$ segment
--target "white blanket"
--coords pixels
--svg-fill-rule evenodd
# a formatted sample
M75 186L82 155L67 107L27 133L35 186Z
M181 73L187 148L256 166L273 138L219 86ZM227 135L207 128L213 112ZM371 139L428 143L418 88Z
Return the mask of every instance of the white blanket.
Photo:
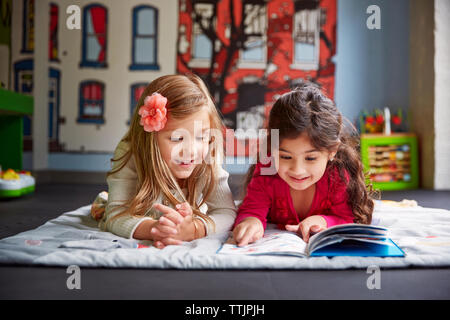
M405 208L377 202L373 218L373 224L389 227L390 237L406 252L406 257L400 258L354 257L321 257L303 258L283 256L243 256L221 255L216 253L229 234L220 234L185 243L179 246L169 246L161 250L153 247L137 248L138 242L132 239L124 239L107 232L100 231L97 227L97 222L90 217L90 205L82 207L74 211L65 213L36 229L28 231L0 240L0 264L25 264L55 266L77 265L81 267L136 268L216 269L333 269L364 268L373 265L383 268L428 267L439 267L450 266L450 210L434 209L417 206ZM149 244L141 241L140 244Z

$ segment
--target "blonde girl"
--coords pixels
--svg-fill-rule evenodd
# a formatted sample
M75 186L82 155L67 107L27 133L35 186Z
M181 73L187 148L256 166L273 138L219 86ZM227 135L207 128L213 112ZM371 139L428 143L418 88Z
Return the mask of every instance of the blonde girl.
M167 75L152 81L147 87L140 98L134 113L129 130L116 147L112 161L112 169L107 176L109 194L104 215L99 222L100 228L126 238L152 240L156 247L163 248L168 245L176 245L215 233L230 231L237 213L227 181L229 175L221 166L223 154L223 124L215 106L203 81L195 75Z

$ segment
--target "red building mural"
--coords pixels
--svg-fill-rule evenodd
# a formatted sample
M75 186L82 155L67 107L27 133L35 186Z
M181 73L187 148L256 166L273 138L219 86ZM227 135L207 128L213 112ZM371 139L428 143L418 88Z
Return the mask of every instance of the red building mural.
M330 98L334 98L335 67L331 59L335 55L336 45L336 0L180 0L177 63L177 72L194 72L206 81L211 92L228 128L241 129L241 133L263 128L270 108L279 96L295 87L306 80L314 82L321 86ZM236 130L236 137L242 142L253 136L239 134L240 130Z

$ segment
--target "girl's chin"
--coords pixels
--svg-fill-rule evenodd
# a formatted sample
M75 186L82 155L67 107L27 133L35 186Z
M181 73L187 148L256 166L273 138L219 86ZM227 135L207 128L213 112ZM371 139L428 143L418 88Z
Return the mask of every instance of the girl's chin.
M310 177L308 177L308 178L300 180L289 179L289 183L288 183L292 189L300 191L308 189L313 183Z
M182 170L179 171L175 174L176 178L181 179L185 179L189 178L190 174L191 176L192 170L184 170L180 171Z
M290 187L295 190L299 191L303 191L309 188L310 186L311 185L301 186L290 184Z
M176 170L171 171L175 174L173 175L178 179L185 179L189 178L192 173L193 169L194 171L195 166L191 166L187 168L177 167Z

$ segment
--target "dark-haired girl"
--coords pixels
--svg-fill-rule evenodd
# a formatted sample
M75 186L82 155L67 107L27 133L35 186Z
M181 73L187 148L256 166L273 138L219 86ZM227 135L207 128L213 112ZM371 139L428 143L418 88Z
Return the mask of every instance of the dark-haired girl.
M370 192L371 186L367 186L359 153L356 149L355 137L343 124L343 118L334 103L328 98L314 84L306 84L281 96L274 105L270 113L268 128L269 138L274 129L278 129L279 141L268 153L272 162L264 165L259 161L249 169L246 184L246 195L239 208L233 231L233 238L240 247L262 238L267 222L278 224L279 228L297 232L307 243L311 233L316 233L335 225L349 223L370 224L374 205ZM275 174L266 174L266 168L273 165L276 169Z

